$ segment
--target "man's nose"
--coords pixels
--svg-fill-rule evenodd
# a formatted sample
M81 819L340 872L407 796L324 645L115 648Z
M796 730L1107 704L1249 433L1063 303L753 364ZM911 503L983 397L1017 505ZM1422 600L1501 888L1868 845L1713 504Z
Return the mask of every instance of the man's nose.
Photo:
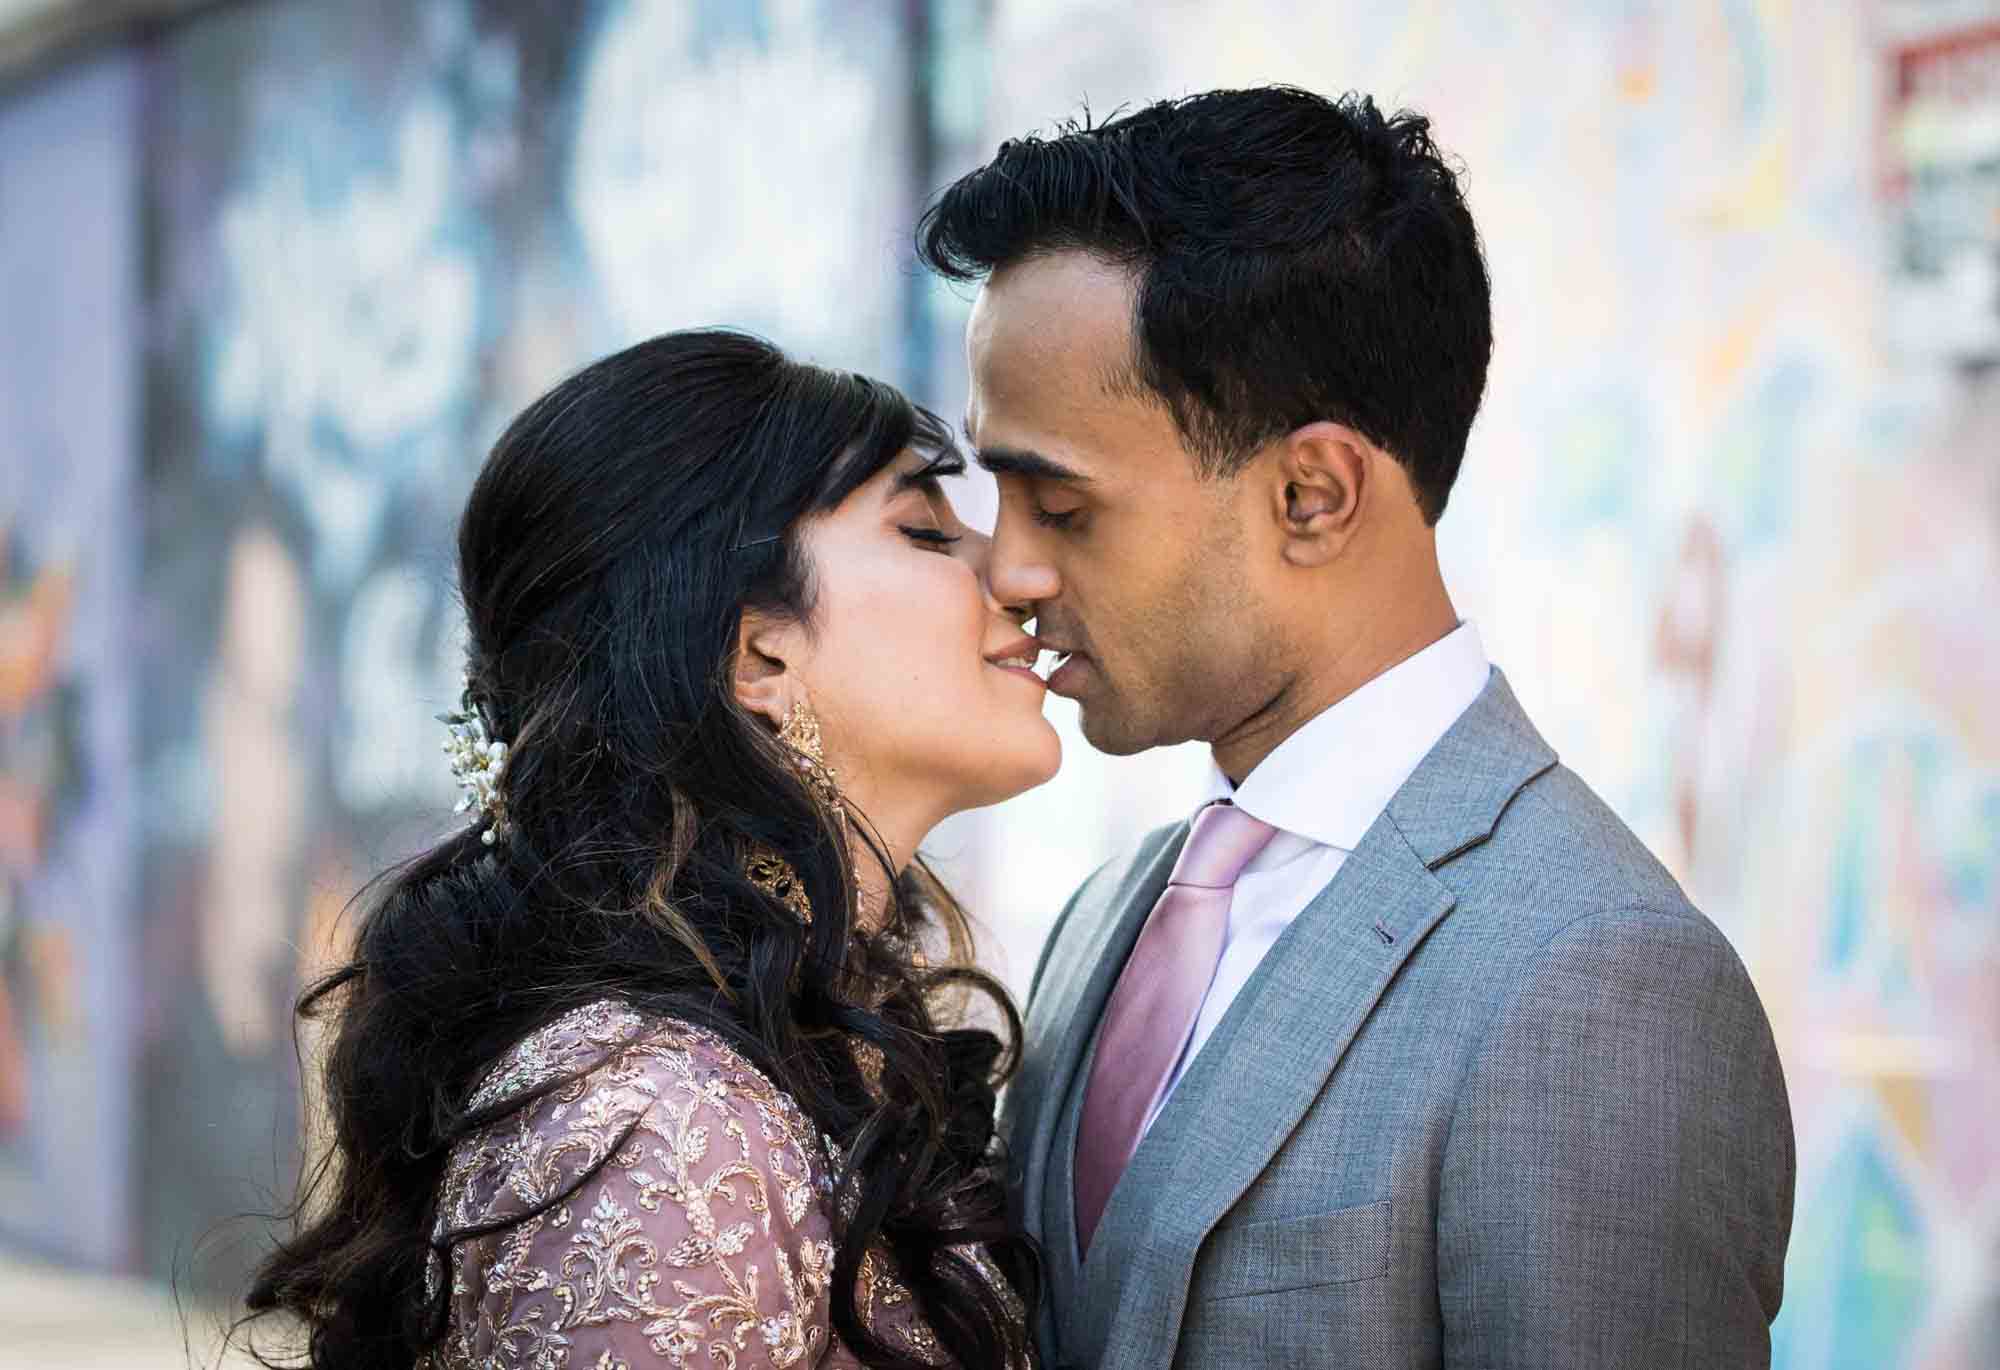
M991 576L991 536L969 529L962 534L956 550L975 570L989 607L1018 622L1023 622L1032 617L1034 611L1031 604L1007 600L996 593Z
M971 567L979 578L982 586L990 588L991 537L975 528L963 527L953 548L954 555Z
M984 573L991 597L1004 606L1031 606L1057 597L1061 590L1061 579L1057 569L1036 544L1037 540L1023 530L1019 518L1003 504L984 555L986 563Z

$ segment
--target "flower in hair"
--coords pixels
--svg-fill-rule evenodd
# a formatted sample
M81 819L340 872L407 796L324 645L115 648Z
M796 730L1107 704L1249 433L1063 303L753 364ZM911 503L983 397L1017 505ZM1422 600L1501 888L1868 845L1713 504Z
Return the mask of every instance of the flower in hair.
M509 752L506 743L489 736L483 716L473 700L468 678L458 711L436 715L449 731L441 747L448 757L453 774L463 792L453 811L460 813L477 810L486 827L480 840L488 846L507 834L501 788Z

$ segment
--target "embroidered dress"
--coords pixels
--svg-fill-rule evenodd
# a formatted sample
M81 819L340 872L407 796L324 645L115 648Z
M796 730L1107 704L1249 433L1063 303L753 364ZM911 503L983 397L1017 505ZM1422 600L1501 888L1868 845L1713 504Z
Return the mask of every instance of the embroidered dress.
M546 1213L453 1247L448 1272L434 1257L427 1281L449 1278L452 1309L446 1340L420 1363L419 1370L655 1370L665 1367L852 1367L858 1364L830 1327L830 1285L833 1270L831 1149L796 1104L718 1035L678 1020L643 1017L623 1002L606 1000L577 1009L530 1035L505 1055L473 1094L476 1108L602 1059L590 1072L464 1142L453 1152L440 1193L438 1231L462 1230L528 1211L596 1165L637 1121L637 1128L591 1179ZM932 1364L947 1365L941 1348L883 1250L867 1254L858 1276L857 1309L871 1331Z

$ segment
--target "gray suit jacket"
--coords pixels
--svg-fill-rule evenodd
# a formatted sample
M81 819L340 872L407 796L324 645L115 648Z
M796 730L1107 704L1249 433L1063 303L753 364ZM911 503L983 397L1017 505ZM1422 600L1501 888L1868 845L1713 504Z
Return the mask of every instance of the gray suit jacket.
M1086 1262L1076 1254L1072 1168L1082 1092L1105 999L1187 835L1185 822L1154 833L1079 889L1052 932L1030 995L1024 1070L1009 1090L1005 1116L1022 1219L1044 1245L1049 1282L1037 1334L1048 1365L1097 1367L1618 1367L1767 1365L1793 1205L1794 1145L1785 1087L1767 1018L1736 954L1635 837L1549 750L1495 670L1483 694L1423 761L1336 876L1279 939L1189 1068L1111 1196Z

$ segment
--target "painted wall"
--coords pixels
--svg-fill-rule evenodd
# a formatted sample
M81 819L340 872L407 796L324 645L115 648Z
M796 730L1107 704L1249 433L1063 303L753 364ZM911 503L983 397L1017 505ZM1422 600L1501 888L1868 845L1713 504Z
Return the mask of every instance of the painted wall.
M1431 114L1440 143L1464 161L1495 284L1497 345L1488 397L1442 534L1454 596L1557 749L1645 837L1746 957L1780 1035L1800 1145L1798 1214L1775 1353L1779 1367L1970 1367L2000 1364L2000 450L2000 378L1955 376L1898 313L1896 218L1880 186L1889 20L1921 29L1926 7L1773 0L1534 0L1510 5L1168 2L1151 5L1012 3L998 7L987 143L1059 116L1201 88L1284 80L1328 92L1355 87ZM1094 858L1098 838L1183 812L1203 759L1189 754L1077 765L1008 814L981 902L1021 928L1015 965ZM2000 19L2000 6L1928 6L1960 28ZM1049 831L1066 832L1045 880L1033 879ZM2000 196L1983 222L2000 243ZM1990 112L1982 165L1996 161Z
M1518 5L995 1L903 6L821 0L548 6L276 0L206 13L118 60L59 72L0 103L0 426L4 439L7 899L0 935L0 1231L93 1261L168 1272L215 1221L285 1185L300 1111L284 1013L361 878L439 830L452 797L430 718L455 692L458 649L448 587L451 524L480 455L509 415L559 373L628 341L678 324L730 320L813 356L907 381L950 416L962 405L961 298L907 269L916 196L1014 134L1065 115L1215 85L1285 80L1423 107L1464 164L1495 277L1498 343L1489 398L1444 535L1453 593L1554 743L1668 861L1749 961L1781 1034L1801 1145L1799 1220L1777 1353L1781 1367L1973 1367L2000 1356L2000 659L2000 382L1963 376L1912 340L1879 169L1886 97L1882 10L1833 0L1534 0ZM934 841L1018 984L1068 890L1118 846L1195 802L1203 757L1189 748L1115 762L1089 752L1059 700L1068 764L1043 792L949 824ZM243 1232L228 1229L191 1264L218 1289L241 1270ZM94 1170L93 1217L52 1198Z
M143 1265L163 1273L206 1218L256 1205L257 1186L283 1186L299 1115L286 1007L294 986L328 955L342 903L369 872L441 831L453 796L432 716L455 700L462 651L449 586L454 521L480 457L506 420L553 379L594 356L671 327L726 319L778 337L803 353L883 371L897 367L902 328L897 246L909 206L872 182L907 160L901 24L885 7L861 4L519 6L382 2L356 7L293 3L232 7L179 27L151 55L156 117L148 138L149 351L143 751L149 993L141 1104ZM241 1265L240 1243L222 1241L198 1263L202 1283L220 1289Z
M139 292L133 134L139 91L136 63L124 55L96 61L19 95L0 112L0 460L0 1231L32 1247L97 1264L122 1264L128 1256L136 965L131 917L137 893L134 728L135 663L129 650L136 549Z

